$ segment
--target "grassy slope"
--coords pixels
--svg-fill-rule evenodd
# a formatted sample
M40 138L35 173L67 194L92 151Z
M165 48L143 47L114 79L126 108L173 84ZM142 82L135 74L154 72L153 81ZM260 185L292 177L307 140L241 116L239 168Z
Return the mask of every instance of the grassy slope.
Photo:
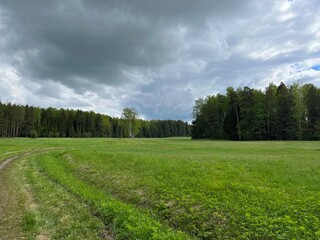
M121 239L125 239L132 235L138 238L178 239L189 238L178 230L181 230L190 237L203 238L254 238L273 239L300 238L319 239L320 231L320 185L320 150L318 142L249 142L193 141L185 139L47 139L27 140L12 140L12 151L21 149L58 146L65 149L29 158L25 163L25 172L37 205L38 227L54 238L74 238L78 234L95 238L103 235L112 238L112 234ZM4 149L4 140L0 140L0 151ZM67 225L58 221L62 218L67 220ZM72 206L76 206L80 210L71 211ZM86 234L78 229L87 229ZM70 202L66 207L64 202Z

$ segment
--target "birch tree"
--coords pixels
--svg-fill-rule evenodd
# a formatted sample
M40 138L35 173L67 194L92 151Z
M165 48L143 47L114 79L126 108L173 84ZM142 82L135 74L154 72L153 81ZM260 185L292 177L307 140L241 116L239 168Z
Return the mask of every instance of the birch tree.
M125 107L127 108L124 108L122 113L122 117L126 122L128 130L129 137L132 138L134 137L134 126L135 122L139 115L137 111L133 108Z

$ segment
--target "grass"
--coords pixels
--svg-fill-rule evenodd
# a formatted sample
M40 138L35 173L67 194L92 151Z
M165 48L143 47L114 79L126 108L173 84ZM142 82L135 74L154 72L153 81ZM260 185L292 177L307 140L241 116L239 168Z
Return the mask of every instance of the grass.
M39 170L35 164L37 160L41 157L39 156L34 156L28 159L30 163L29 167L25 161L27 179L29 180L29 187L33 189L33 198L37 205L36 209L37 211L37 223L41 228L41 236L46 236L51 239L100 239L100 234L106 234L105 226L100 219L92 215L88 209L86 204L78 199L63 186L47 176L47 173L39 171Z
M191 141L185 137L168 139L18 139L10 140L10 148L5 148L7 138L0 140L0 155L13 155L17 152L56 147L62 148L23 158L10 166L22 180L16 179L22 196L27 195L23 189L28 189L34 208L22 210L21 214L24 224L21 228L21 232L29 236L39 236L55 239L98 239L102 237L109 239L292 239L320 239L320 148L318 142L240 142L218 141Z

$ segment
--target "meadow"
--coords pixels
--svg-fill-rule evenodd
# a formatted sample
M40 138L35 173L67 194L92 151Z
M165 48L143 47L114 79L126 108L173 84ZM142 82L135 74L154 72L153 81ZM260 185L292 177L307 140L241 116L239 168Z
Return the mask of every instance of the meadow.
M276 142L244 142L193 140L186 138L144 139L111 139L107 138L93 139L40 139L0 139L0 162L10 157L25 154L0 171L0 239L20 238L35 239L222 239L320 239L320 147L319 142L280 141Z

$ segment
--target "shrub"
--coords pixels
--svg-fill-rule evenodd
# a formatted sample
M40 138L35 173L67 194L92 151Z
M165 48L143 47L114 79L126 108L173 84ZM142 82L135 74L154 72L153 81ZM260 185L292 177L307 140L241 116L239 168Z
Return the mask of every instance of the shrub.
M38 138L38 134L36 130L32 130L30 134L30 137L33 138Z

